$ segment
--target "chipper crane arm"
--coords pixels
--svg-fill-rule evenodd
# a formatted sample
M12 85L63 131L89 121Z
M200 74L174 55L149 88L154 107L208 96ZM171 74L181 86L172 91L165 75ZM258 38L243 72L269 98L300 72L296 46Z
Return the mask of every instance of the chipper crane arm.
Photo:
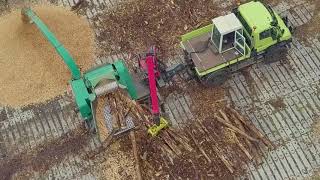
M146 72L147 76L149 89L150 93L151 107L151 112L153 116L153 120L154 124L148 129L148 133L152 135L152 136L156 136L160 131L168 126L168 122L162 116L161 118L160 108L157 90L157 81L160 77L160 74L157 55L156 48L155 46L152 46L146 54L145 58L139 59L139 64L140 68Z
M126 89L128 93L132 99L137 99L137 94L136 89L130 74L123 61L119 60L111 64L104 64L98 67L89 70L82 75L79 68L70 54L58 40L55 36L49 29L43 21L29 8L23 8L21 12L23 21L27 23L30 22L36 25L36 26L44 36L53 46L62 59L68 67L72 74L72 78L69 82L79 111L82 117L86 122L90 128L96 128L95 117L95 107L94 105L98 97L99 97L112 92L119 88Z

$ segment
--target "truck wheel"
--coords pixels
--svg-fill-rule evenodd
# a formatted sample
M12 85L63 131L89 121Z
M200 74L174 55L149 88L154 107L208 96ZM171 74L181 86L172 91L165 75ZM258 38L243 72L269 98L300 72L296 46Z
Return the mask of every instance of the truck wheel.
M273 54L269 52L267 52L264 56L264 60L265 64L270 64L275 62L278 61L277 57Z
M228 78L228 74L225 72L217 74L213 73L209 74L205 76L200 79L201 83L206 87L213 87L222 85L226 80Z
M267 64L269 64L279 61L284 58L285 54L287 54L287 48L284 46L280 46L276 48L270 48L272 49L268 50L264 57L265 58L264 62Z

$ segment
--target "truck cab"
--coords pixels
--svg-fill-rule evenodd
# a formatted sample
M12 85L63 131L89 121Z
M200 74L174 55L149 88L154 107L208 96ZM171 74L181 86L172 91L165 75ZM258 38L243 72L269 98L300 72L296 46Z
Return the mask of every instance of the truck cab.
M219 54L222 54L226 52L234 50L234 54L243 55L247 54L246 53L246 44L245 39L243 35L244 32L243 27L241 23L233 13L230 14L225 16L221 16L212 20L213 24L211 36L210 38L211 42L215 47Z
M241 5L236 9L232 12L237 16L244 28L245 34L244 32L248 44L252 50L258 53L264 52L270 47L281 42L291 41L291 33L287 25L279 15L273 11L271 7L262 3L258 1L252 1Z

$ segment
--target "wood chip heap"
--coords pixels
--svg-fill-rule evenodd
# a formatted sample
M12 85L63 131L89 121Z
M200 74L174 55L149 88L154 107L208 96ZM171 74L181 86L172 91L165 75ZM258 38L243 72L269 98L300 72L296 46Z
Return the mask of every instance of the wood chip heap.
M1 94L0 99L0 104L16 107L26 105L32 103L37 103L45 101L63 93L66 90L68 82L72 76L63 61L52 46L44 37L34 24L24 24L21 19L20 11L15 11L7 15L0 17L0 90ZM93 62L95 45L94 38L94 34L86 20L71 12L61 7L53 6L45 6L43 5L32 8L69 51L82 70L89 69Z

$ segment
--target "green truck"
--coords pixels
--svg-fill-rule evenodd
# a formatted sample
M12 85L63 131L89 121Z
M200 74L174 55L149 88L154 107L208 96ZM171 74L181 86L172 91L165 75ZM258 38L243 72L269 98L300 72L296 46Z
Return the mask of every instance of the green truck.
M264 57L268 54L273 54L286 49L287 45L291 42L292 37L288 22L286 18L281 18L277 13L273 11L271 7L255 0L238 6L232 13L227 15L218 17L213 19L211 24L188 33L182 36L181 46L185 53L185 59L195 72L202 84L209 86L218 85L225 81L229 74L254 63L259 59L266 61L270 61L271 59L257 57Z

